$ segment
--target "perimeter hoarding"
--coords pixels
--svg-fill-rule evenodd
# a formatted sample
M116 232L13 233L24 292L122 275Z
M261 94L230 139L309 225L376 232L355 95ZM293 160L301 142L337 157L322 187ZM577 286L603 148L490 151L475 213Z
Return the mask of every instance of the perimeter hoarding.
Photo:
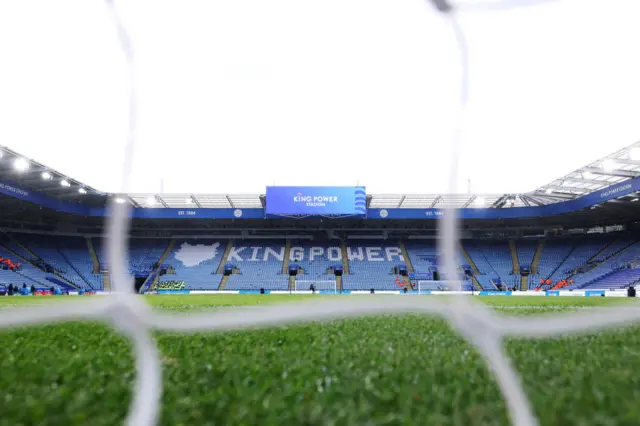
M365 187L358 186L354 187L299 187L271 186L266 188L266 213L276 215L366 215L366 194Z

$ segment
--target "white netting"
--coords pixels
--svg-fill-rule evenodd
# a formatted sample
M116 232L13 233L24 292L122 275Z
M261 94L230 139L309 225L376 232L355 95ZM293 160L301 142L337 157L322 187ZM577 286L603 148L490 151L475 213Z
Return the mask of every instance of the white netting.
M320 291L337 292L337 282L334 280L296 280L295 285L295 291L309 291L312 284L316 291Z
M454 291L458 291L463 290L463 284L461 281L453 280L444 280L440 281L426 280L419 280L417 283L417 290L421 292L424 291L435 290Z
M640 322L640 308L595 309L587 313L558 314L535 318L504 318L484 306L472 303L468 297L453 297L449 303L422 297L382 297L376 296L346 300L325 300L280 306L256 307L197 314L168 314L152 312L148 305L133 293L133 281L127 274L126 260L128 221L128 206L124 204L112 204L107 228L108 244L108 261L111 271L113 294L77 303L61 303L35 308L15 308L4 311L0 319L1 328L69 320L89 319L106 321L131 338L134 344L137 373L134 396L126 422L129 426L151 426L157 423L162 390L162 377L158 351L149 331L154 329L187 332L257 328L285 324L388 313L422 313L442 316L482 354L493 373L506 401L512 423L521 426L532 426L537 424L519 378L502 347L502 340L509 336L536 338L550 337L570 332L592 331L618 325ZM449 18L460 48L462 68L461 109L454 136L451 170L451 189L457 173L457 160L462 140L461 132L468 90L467 52L464 38L455 18L455 12L445 0L432 0L437 9ZM122 192L127 192L130 179L135 130L135 99L133 73L133 50L112 0L105 0L119 31L122 47L130 65L130 128ZM440 222L440 228L445 275L455 276L455 251L457 236L455 213L449 209ZM462 5L475 10L493 9L515 5L539 3L540 0L498 0L489 2L467 2Z

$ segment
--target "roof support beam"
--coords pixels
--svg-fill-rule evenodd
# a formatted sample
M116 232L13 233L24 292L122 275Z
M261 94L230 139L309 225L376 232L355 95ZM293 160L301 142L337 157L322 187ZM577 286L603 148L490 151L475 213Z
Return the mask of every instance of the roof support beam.
M123 196L122 198L130 202L135 208L139 208L141 207L134 199L129 196Z
M226 195L226 198L229 203L231 208L235 208L235 207L229 196L230 195Z
M400 201L397 206L397 208L400 208L406 197L406 195L403 195Z
M189 196L193 203L199 208L201 208L202 207L195 196L193 195L191 195Z
M590 191L587 189L564 186L548 185L543 188L546 189L551 189L555 191L572 192L576 193L577 194L584 194Z
M621 158L609 158L615 163L625 165L631 165L640 166L640 161L636 160L627 159Z
M169 208L169 205L158 195L154 195L155 199L161 203L165 208Z
M463 205L462 208L467 208L477 197L476 195L472 195Z
M541 199L545 199L553 202L557 202L559 200L571 200L576 198L575 195L568 194L552 193L546 193L546 191L542 189L538 189L534 194L525 194L531 196L535 195L537 197Z
M523 195L520 195L519 197L522 202L528 207L532 206L531 205L527 196Z
M634 178L640 175L640 173L631 171L623 170L619 170L605 171L604 169L595 167L588 167L581 170L584 172L588 172L593 174L597 174L607 176L616 176L621 177Z
M507 201L509 197L509 195L504 195L500 197L491 205L491 208L501 208Z
M611 182L595 180L593 179L589 179L573 177L571 177L567 178L560 179L557 181L566 182L573 182L583 184L595 184L605 186L607 186L611 184Z
M434 208L437 203L442 199L442 196L440 195L438 195L433 201L429 208Z

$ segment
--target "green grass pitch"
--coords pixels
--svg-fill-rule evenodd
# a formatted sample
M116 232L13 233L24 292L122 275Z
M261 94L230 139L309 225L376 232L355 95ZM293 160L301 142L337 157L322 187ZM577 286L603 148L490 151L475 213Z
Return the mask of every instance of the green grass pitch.
M162 354L164 389L160 424L169 425L508 425L505 405L494 380L476 351L459 338L443 320L413 314L344 320L252 331L191 334L155 333ZM0 331L0 425L122 425L131 396L134 367L129 341L104 325L92 323L66 323ZM557 339L537 340L511 339L504 344L524 380L525 388L541 425L640 425L640 327L628 328ZM587 309L596 305L637 302L627 299L568 297L477 297L509 315L535 315L542 312ZM146 299L160 310L185 311L288 301L320 296L203 295L199 296L150 296ZM54 303L65 298L0 297L0 310L15 304Z

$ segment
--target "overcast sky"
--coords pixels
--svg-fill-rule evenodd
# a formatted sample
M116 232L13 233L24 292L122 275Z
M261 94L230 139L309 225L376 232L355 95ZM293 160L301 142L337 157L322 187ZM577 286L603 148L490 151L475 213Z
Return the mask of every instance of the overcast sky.
M139 124L132 187L134 192L159 192L163 178L165 192L216 193L263 193L266 185L365 185L369 193L446 193L449 154L459 81L459 56L450 25L423 0L117 0L131 35L136 55ZM640 139L640 0L562 0L549 4L505 11L462 14L460 23L468 39L471 63L471 96L458 191L465 192L468 178L475 193L526 192ZM4 0L0 2L0 143L102 191L119 191L127 122L127 69L108 10L102 0Z

